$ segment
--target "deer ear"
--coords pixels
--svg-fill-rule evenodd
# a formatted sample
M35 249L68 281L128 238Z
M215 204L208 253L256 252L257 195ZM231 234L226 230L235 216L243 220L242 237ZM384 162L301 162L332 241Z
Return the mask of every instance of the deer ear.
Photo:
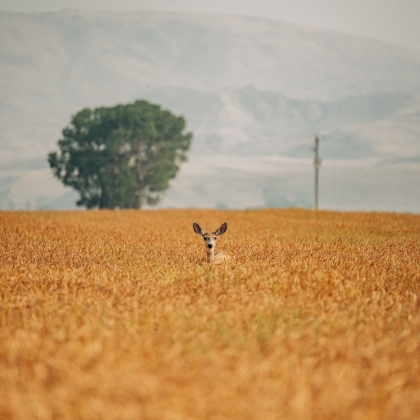
M229 223L225 222L213 233L217 236L224 234L226 232L228 225L228 224Z
M191 224L193 225L193 229L195 233L200 235L203 236L203 231L201 227L198 223L194 222Z

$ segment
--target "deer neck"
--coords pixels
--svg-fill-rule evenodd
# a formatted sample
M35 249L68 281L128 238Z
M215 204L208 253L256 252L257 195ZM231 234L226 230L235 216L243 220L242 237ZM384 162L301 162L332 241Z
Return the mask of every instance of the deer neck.
M208 249L207 247L206 252L207 258L207 262L210 263L214 261L214 248Z

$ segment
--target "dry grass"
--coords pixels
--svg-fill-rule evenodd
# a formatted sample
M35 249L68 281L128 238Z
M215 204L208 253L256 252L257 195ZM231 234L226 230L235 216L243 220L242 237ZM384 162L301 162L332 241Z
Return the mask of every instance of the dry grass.
M409 215L312 212L299 210L223 211L167 211L153 211L0 213L0 417L7 419L48 419L65 418L98 419L420 419L420 217ZM210 268L204 263L205 255L202 240L192 232L191 221L196 220L206 229L214 229L228 219L229 230L219 241L218 248L225 250L236 259L226 267Z

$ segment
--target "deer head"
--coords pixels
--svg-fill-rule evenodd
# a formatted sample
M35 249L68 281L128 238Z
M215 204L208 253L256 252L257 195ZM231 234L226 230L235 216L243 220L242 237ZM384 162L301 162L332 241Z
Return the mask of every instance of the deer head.
M195 233L202 236L204 240L207 254L208 253L214 253L215 244L216 244L217 237L225 233L227 229L229 223L225 222L215 231L213 232L204 232L200 225L198 223L194 222L192 224Z

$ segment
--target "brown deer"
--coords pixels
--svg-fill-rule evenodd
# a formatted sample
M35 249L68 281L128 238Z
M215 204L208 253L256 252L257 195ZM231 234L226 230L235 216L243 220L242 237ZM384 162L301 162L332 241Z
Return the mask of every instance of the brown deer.
M202 236L204 240L205 244L207 259L207 263L219 264L225 262L229 259L225 252L221 251L216 253L215 248L216 241L218 237L226 232L228 226L228 222L224 222L216 231L212 232L204 232L200 225L194 221L192 224L195 233Z

